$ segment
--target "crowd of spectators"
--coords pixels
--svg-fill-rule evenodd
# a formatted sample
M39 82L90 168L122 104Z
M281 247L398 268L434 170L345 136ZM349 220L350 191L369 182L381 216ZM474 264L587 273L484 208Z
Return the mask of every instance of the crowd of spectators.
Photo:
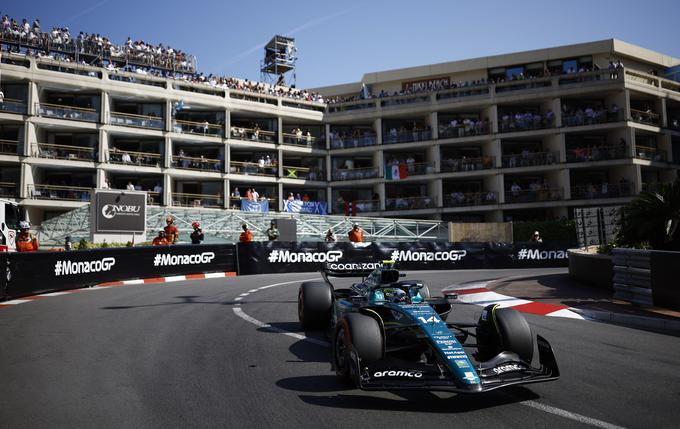
M115 163L136 165L141 166L146 166L161 167L161 158L160 154L156 154L141 152L131 151L115 148L117 147L112 147L109 151L109 162Z
M567 162L574 162L597 161L623 158L627 156L627 146L625 138L620 138L619 143L608 145L604 143L596 144L578 145L572 149L567 149Z
M421 209L433 208L435 205L434 199L429 196L412 197L404 196L398 196L392 198L388 197L385 201L385 206L386 210L398 210Z
M551 201L558 200L562 198L561 190L551 188L551 187L547 179L538 180L533 180L528 184L527 189L523 189L515 180L510 187L509 192L506 190L506 202L517 203L539 201Z
M104 67L113 72L124 71L209 85L209 86L320 103L325 102L321 94L305 90L211 74L205 74L196 70L196 61L194 57L180 50L161 44L155 44L142 40L133 40L129 37L123 45L114 44L108 37L100 34L80 32L77 36L67 27L53 27L50 31L42 29L39 18L30 23L25 19L19 21L4 14L0 23L0 42L6 45L11 52L21 53L38 58L46 58L66 62L76 62L82 64Z
M242 140L263 141L264 142L274 143L275 141L276 133L262 128L257 122L253 122L249 128L241 126L232 126L230 132L231 138Z
M350 148L369 146L376 144L376 134L369 129L361 129L355 128L355 129L339 131L335 129L331 129L329 137L330 137L330 141L331 149Z
M439 124L439 138L463 137L488 134L489 130L489 118L477 119L478 120L467 118L462 119L460 118L454 118L448 124Z
M555 115L553 111L549 110L543 115L537 110L529 110L525 111L511 111L505 112L500 116L499 127L499 132L509 132L527 130L541 129L553 127L555 124Z
M559 153L551 151L531 151L526 147L519 153L515 153L504 155L502 158L502 167L505 168L526 167L546 165L550 165L559 161Z
M620 110L617 104L613 103L609 109L605 107L602 103L595 103L582 106L570 106L566 104L562 105L562 122L564 126L577 126L597 124L608 122L613 122L621 119Z
M496 193L491 191L485 192L484 191L478 192L474 192L470 190L462 191L457 189L452 191L449 195L445 196L445 200L444 202L445 206L468 206L472 205L474 206L484 204L495 204L497 201L497 197Z
M260 154L256 155L248 161L231 161L230 170L231 173L249 175L247 174L262 175L277 175L279 164L276 155L271 155L264 153Z
M459 158L448 157L442 160L442 171L445 172L471 171L487 169L490 169L494 167L494 158L490 156L484 156L474 157L462 156Z
M221 152L217 155L217 159L212 159L206 158L204 154L185 152L184 149L180 149L176 156L173 157L173 167L188 169L192 169L208 171L221 171L224 159Z
M383 143L388 144L420 141L432 139L431 129L429 125L416 122L411 123L413 124L401 124L398 128L395 126L390 127L383 137Z

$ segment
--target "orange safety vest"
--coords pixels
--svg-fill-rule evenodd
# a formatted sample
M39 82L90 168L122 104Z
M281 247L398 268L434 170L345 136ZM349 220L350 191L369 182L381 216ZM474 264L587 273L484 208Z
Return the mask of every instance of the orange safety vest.
M25 234L21 233L17 236L16 243L16 247L18 252L26 252L37 251L39 247L37 238L33 236L29 233Z
M168 245L170 244L166 238L164 237L158 237L158 236L153 239L152 244L154 246L163 246Z
M166 240L169 242L166 244L173 244L177 241L179 233L177 227L171 224L172 225L167 225L164 229L166 236Z
M348 236L350 241L353 242L363 242L364 238L363 235L363 231L360 229L353 229L349 232Z
M240 234L240 239L239 237L240 242L245 242L243 243L252 242L253 240L253 236L252 232L248 230L249 231L244 231L244 232Z

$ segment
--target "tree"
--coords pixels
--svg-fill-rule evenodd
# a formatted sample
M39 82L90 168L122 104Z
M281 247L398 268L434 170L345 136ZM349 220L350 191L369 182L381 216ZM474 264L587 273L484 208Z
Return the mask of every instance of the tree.
M627 205L623 207L618 237L622 246L635 247L642 247L646 241L653 249L662 250L680 250L680 178L673 183L660 185L656 191L644 191Z

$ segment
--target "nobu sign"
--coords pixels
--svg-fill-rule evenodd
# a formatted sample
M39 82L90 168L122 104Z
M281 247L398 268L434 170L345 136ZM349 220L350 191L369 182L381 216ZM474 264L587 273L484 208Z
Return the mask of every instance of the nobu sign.
M146 194L142 192L126 191L97 191L95 197L94 217L95 221L95 232L100 233L139 232L144 232L145 228L146 206Z

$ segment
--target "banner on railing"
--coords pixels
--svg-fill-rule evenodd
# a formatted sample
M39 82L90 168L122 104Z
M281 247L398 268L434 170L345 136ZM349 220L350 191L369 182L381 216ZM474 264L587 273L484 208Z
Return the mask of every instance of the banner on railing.
M269 212L269 201L265 199L266 200L257 201L242 199L241 202L241 211L246 212Z
M328 203L324 202L308 201L295 200L291 201L284 201L284 211L291 213L315 214L322 215L328 215Z

